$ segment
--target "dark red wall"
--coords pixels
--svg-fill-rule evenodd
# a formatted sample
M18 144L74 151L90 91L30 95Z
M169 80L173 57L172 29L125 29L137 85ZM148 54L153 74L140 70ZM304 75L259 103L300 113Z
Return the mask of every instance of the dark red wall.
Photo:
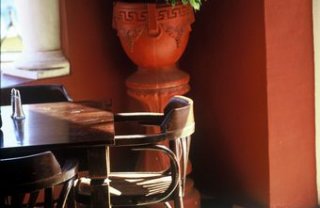
M194 175L197 183L201 190L222 194L228 198L240 198L249 197L261 204L267 204L269 187L268 150L266 66L264 23L264 10L263 1L238 1L234 0L224 1L204 1L204 5L197 15L197 20L193 27L190 43L180 65L191 74L191 95L194 99L197 125L195 135L193 139L193 149L192 154Z

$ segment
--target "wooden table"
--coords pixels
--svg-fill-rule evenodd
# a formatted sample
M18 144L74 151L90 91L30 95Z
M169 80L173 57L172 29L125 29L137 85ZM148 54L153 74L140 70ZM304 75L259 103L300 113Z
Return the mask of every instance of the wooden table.
M105 188L102 189L101 185L108 176L110 171L109 164L109 146L114 144L114 125L113 114L109 110L98 108L97 103L89 102L76 103L70 102L61 102L57 103L51 103L23 105L23 109L25 114L25 119L21 120L14 120L11 118L12 110L11 106L1 106L1 112L3 124L0 134L0 159L18 156L20 155L50 150L54 152L70 152L72 149L83 148L87 150L88 165L89 175L92 179L92 207L106 207L110 206L110 197L109 190Z

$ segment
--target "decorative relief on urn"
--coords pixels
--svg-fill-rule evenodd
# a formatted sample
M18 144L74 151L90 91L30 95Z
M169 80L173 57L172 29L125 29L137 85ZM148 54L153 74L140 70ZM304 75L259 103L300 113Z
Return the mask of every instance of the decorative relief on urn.
M134 43L140 36L142 33L144 29L144 26L139 26L141 27L134 28L130 30L131 29L118 29L118 36L124 39L124 41L127 45L128 48L130 48L130 51L133 51Z
M141 37L144 32L148 36L143 38L156 39L165 34L174 39L176 43L176 48L181 47L181 39L184 33L188 33L192 30L190 26L194 21L194 14L192 8L186 5L179 4L173 7L167 4L136 4L129 7L127 3L117 2L114 7L113 18L113 27L118 31L118 35L121 40L122 44L132 52L133 52L136 41Z
M194 21L194 15L193 10L189 5L177 4L174 7L168 4L131 3L118 1L114 3L113 12L113 26L116 30L122 46L126 53L133 62L141 68L148 69L166 68L170 66L174 66L184 51L186 47L191 29L191 25Z
M176 41L177 47L180 47L180 41L182 36L185 32L189 32L191 31L191 27L189 26L172 26L164 24L161 24L161 27L163 27L165 32L171 37L175 39Z
M150 15L155 15L157 21L166 21L170 19L179 18L185 18L186 22L186 23L191 24L194 22L194 14L192 8L186 5L177 5L174 7L171 6L166 4L154 4L157 13L153 14L148 13L146 4L137 4L137 6L133 6L129 8L129 7L124 6L120 5L126 3L117 2L114 8L113 19L117 24L117 22L121 22L129 24L134 24L140 22L146 23L145 22Z

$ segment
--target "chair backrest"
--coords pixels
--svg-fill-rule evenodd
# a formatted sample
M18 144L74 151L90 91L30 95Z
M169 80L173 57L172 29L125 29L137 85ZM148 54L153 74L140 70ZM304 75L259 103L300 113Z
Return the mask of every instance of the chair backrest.
M44 202L40 202L45 207L51 207L55 202L53 195L54 186L61 184L68 184L63 187L58 199L56 201L57 207L63 207L68 196L73 180L76 175L76 170L73 170L66 175L58 162L52 152L48 151L40 153L26 156L4 159L0 159L0 168L1 172L0 183L0 207L31 207L39 205L37 199L40 191L44 191Z
M71 97L68 94L64 86L59 84L49 84L47 85L32 85L18 86L3 88L1 88L1 99L0 101L1 105L10 105L11 103L11 89L14 88L19 90L20 92L22 104L26 104L41 103L53 102L72 101Z
M164 114L165 118L161 124L161 128L163 132L164 131L169 135L169 139L176 139L182 137L190 136L195 130L195 125L193 109L193 100L184 96L173 96L169 101L164 110Z

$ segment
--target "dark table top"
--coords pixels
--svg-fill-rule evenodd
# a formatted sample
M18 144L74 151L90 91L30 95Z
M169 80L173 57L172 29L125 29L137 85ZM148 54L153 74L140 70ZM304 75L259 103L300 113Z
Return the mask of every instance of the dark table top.
M79 103L67 102L60 102L56 103L50 103L23 105L25 119L21 120L15 120L11 118L12 110L11 106L1 106L1 112L3 124L0 134L0 159L18 152L25 152L29 151L34 152L45 150L52 150L73 147L87 147L101 145L110 145L114 143L114 128L113 113L109 110L98 108L96 104L92 102L83 102Z

